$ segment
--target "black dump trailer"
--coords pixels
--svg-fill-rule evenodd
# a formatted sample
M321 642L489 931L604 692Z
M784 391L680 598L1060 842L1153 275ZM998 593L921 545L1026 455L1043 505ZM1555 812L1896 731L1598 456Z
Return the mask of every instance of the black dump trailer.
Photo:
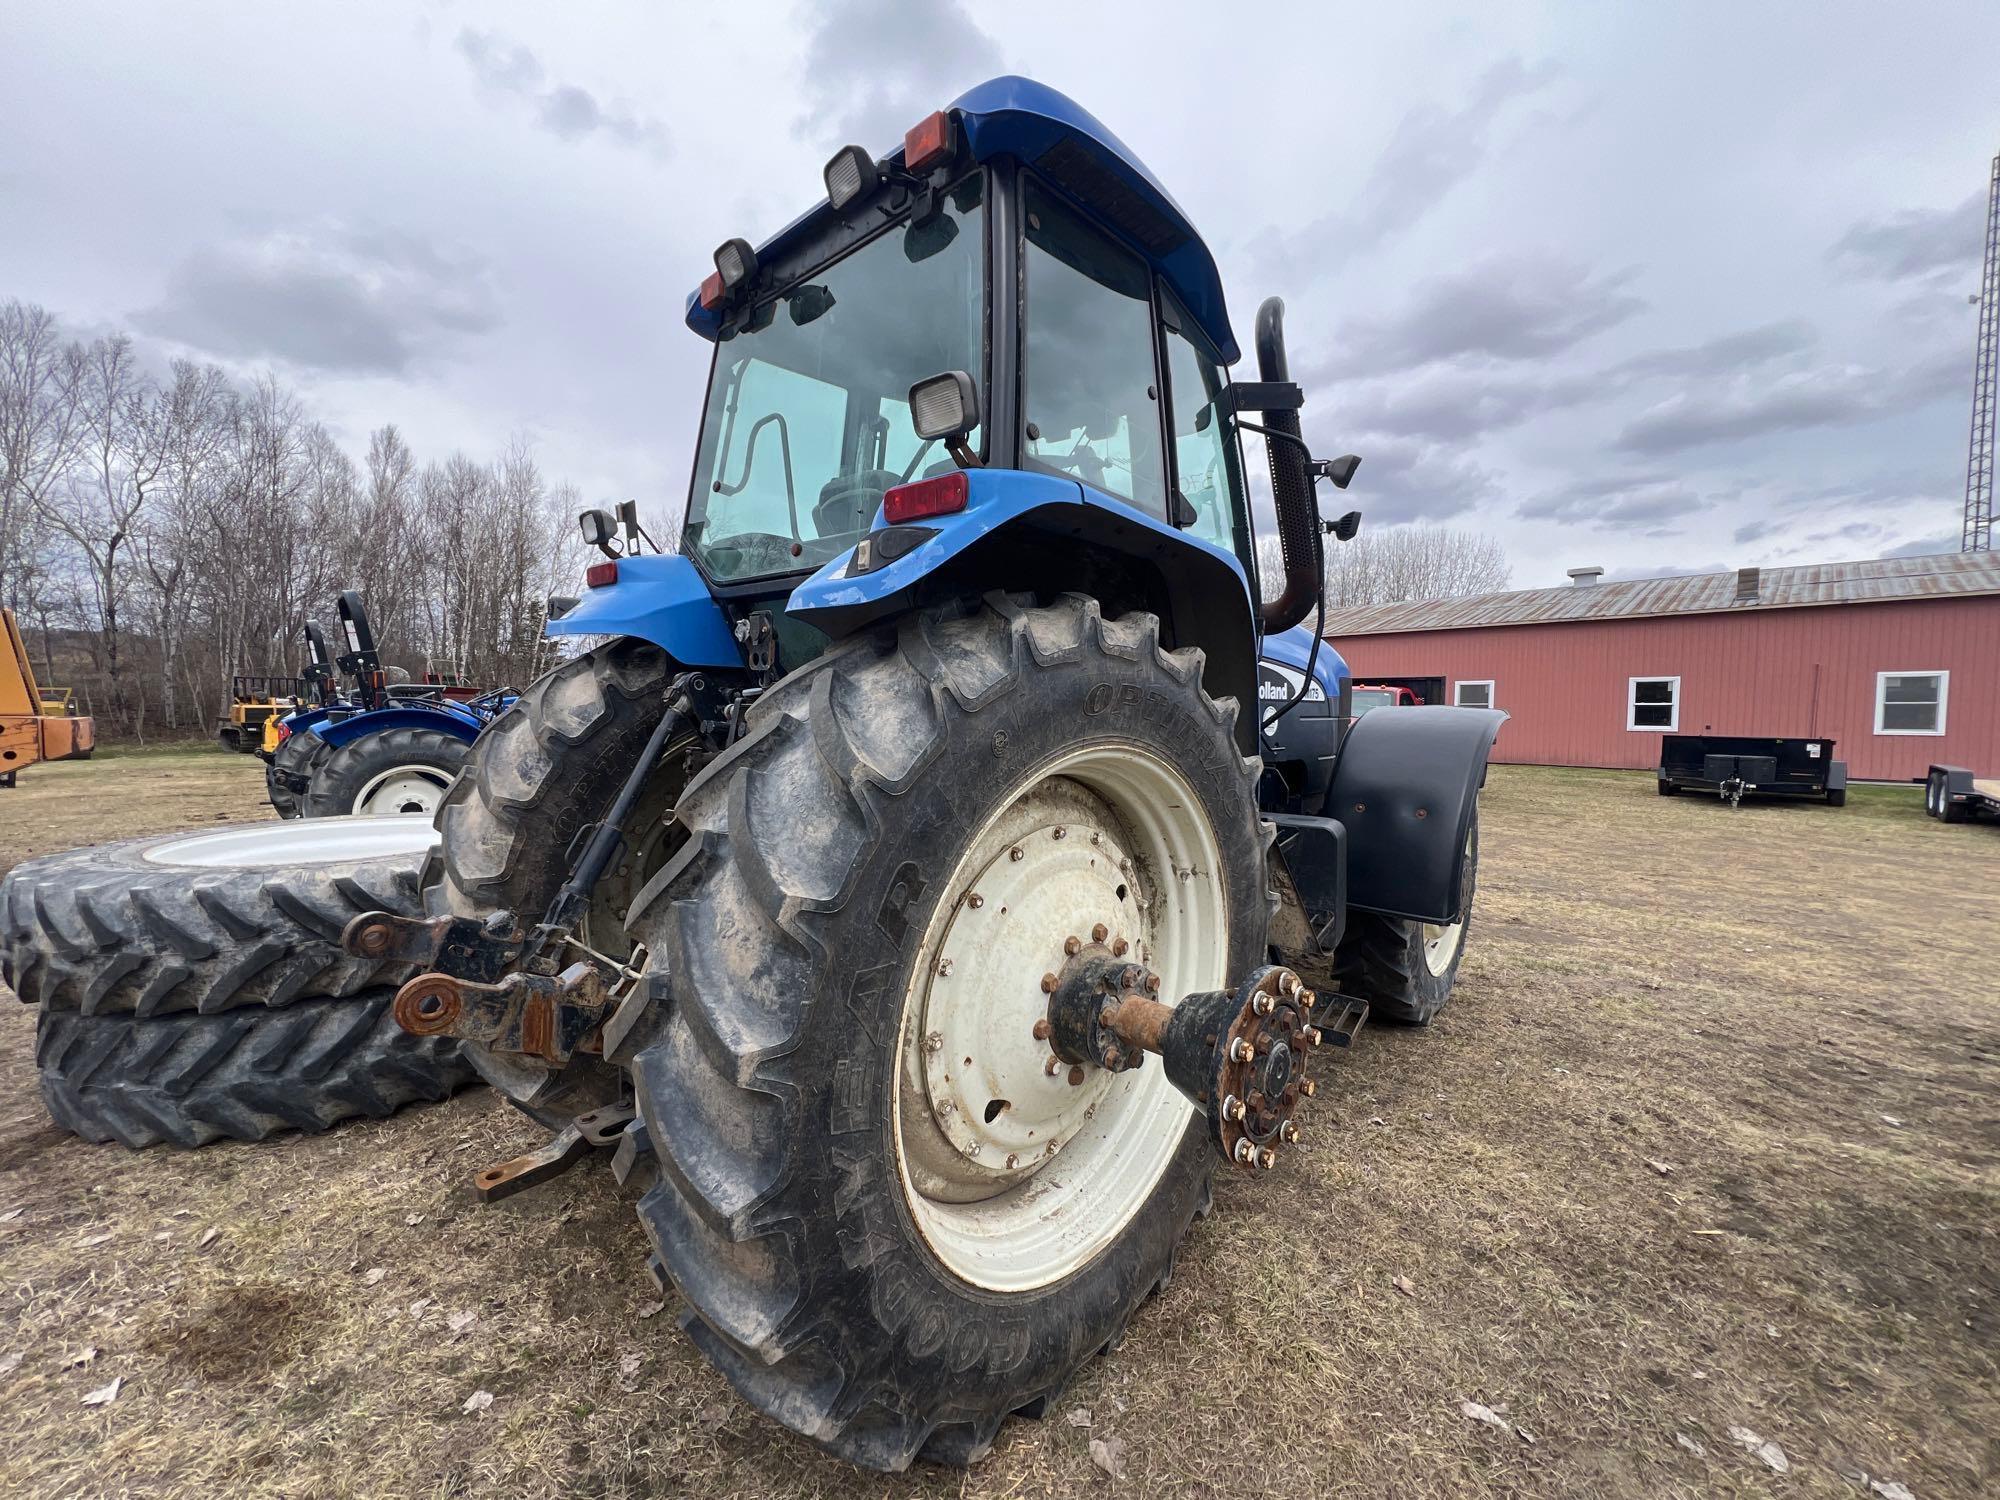
M1834 759L1832 739L1672 734L1664 736L1656 790L1667 797L1689 789L1711 791L1736 806L1746 794L1820 799L1832 806L1844 806L1848 779L1844 762Z
M1963 822L1981 818L2000 820L2000 777L1980 778L1967 768L1932 764L1927 775L1925 809L1928 815L1945 822Z

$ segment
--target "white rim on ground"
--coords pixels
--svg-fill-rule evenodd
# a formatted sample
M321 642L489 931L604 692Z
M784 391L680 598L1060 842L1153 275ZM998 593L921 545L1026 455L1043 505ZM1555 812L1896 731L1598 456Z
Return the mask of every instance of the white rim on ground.
M1462 942L1467 912L1462 912L1460 921L1447 925L1422 924L1421 933L1426 970L1433 976L1441 976L1449 970ZM1469 827L1464 853L1469 861L1473 855L1472 834Z
M171 866L213 868L278 867L360 861L402 855L421 856L433 846L438 834L430 824L402 817L342 818L277 821L216 830L156 844L143 852L145 862Z
M1195 795L1178 773L1143 747L1119 743L1081 749L1042 768L979 830L936 902L906 995L898 1035L894 1132L905 1199L930 1250L958 1278L991 1291L1022 1292L1055 1282L1084 1265L1115 1239L1151 1195L1180 1147L1192 1107L1169 1083L1157 1057L1119 1076L1089 1067L1072 1087L1066 1066L1047 1072L1053 1052L1031 1034L1047 1003L1039 981L1064 963L1063 941L1102 923L1161 977L1163 999L1226 985L1227 907L1216 839Z
M350 811L356 816L432 815L453 779L449 774L423 766L399 766L382 772L365 784L356 796Z

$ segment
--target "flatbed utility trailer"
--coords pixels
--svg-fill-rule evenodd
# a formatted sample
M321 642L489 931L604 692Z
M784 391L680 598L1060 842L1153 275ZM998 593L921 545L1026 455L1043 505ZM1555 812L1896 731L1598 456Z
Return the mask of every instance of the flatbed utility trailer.
M77 713L69 690L56 690L53 698L38 686L27 648L11 610L0 609L0 787L13 788L18 771L38 761L89 758L95 746L94 720Z
M2000 776L1981 778L1967 768L1934 764L1929 769L1926 781L1925 811L1928 815L1944 822L1962 822L1982 819L2000 820Z
M1845 805L1847 782L1846 764L1834 758L1832 739L1711 735L1664 735L1656 788L1661 796L1674 796L1687 789L1712 791L1736 807L1745 795L1796 797L1823 800L1832 807Z

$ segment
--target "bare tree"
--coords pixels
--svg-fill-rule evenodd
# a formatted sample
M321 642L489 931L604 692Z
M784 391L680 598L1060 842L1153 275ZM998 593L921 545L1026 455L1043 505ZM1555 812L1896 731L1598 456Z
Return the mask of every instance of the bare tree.
M14 300L0 306L0 600L17 601L16 559L27 544L23 534L71 463L81 435L79 394L85 377L82 350L62 341L54 318L42 308Z
M1345 545L1329 539L1327 557L1327 600L1329 608L1448 598L1507 589L1512 572L1498 540L1486 534L1429 525L1412 525L1362 533Z

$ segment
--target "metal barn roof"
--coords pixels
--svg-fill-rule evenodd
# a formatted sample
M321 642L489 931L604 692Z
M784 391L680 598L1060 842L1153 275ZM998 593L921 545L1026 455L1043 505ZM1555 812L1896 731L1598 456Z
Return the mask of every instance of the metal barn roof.
M2000 594L2000 552L1948 554L1763 569L1500 592L1449 599L1328 610L1324 634L1330 639L1377 634L1877 602L1908 599Z

